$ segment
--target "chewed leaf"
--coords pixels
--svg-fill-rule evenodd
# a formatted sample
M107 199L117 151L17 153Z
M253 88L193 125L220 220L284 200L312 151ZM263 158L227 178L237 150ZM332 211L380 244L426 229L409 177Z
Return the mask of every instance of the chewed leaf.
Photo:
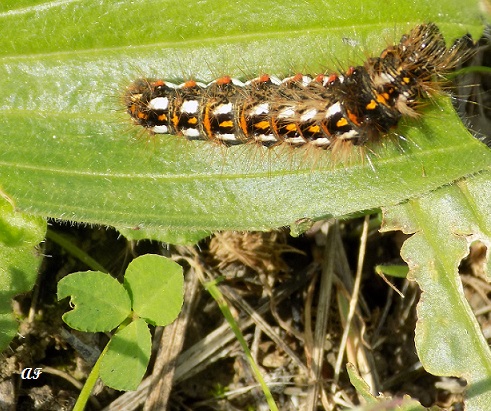
M68 312L63 315L63 320L71 327L80 331L97 332L110 331L119 325L131 312L131 304L130 299L122 284L108 274L88 271L90 272L79 272L71 274L61 279L58 283L58 300L71 296L71 302L74 306L73 310Z
M418 306L418 321L416 329L416 345L419 357L426 370L436 375L461 377L466 379L468 384L466 410L486 410L491 402L491 351L465 298L458 272L459 263L468 252L471 241L480 240L489 246L491 242L491 220L489 216L489 204L491 204L491 173L488 171L439 189L421 198L411 200L401 205L384 209L386 221L385 230L401 229L406 233L416 233L405 242L401 254L410 267L409 275L417 281L422 290L423 294Z

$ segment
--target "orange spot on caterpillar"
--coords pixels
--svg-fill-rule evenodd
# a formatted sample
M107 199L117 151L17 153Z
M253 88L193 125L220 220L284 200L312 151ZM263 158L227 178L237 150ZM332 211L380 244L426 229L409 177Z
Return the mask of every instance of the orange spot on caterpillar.
M262 121L258 123L256 123L255 122L254 127L260 129L264 130L268 128L270 125L270 123L266 121Z
M360 123L357 116L355 114L348 110L347 112L349 120L356 125L359 125Z
M218 124L220 125L218 126L226 128L229 127L233 127L233 122L231 121L224 121Z

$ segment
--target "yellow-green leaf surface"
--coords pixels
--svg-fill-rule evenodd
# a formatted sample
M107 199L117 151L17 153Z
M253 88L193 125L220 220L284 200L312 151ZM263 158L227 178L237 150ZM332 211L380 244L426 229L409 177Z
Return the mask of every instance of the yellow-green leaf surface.
M161 256L149 254L136 258L129 264L125 274L124 285L130 296L134 313L152 325L166 326L175 320L181 310L183 302L184 284L183 271L180 265L168 258Z
M147 368L151 352L151 335L147 324L143 319L137 318L125 327L117 332L110 340L107 352L101 361L100 376L104 383L108 386L118 390L136 390L144 375Z
M409 275L417 281L423 293L418 306L418 320L415 339L419 357L426 370L436 375L464 377L468 382L466 410L488 410L491 403L491 351L465 298L458 272L459 263L468 252L471 241L482 240L489 248L491 244L491 217L488 212L491 201L491 172L485 172L439 189L419 199L413 199L404 204L385 209L384 214L386 219L385 230L401 230L407 233L416 233L404 243L401 254L410 267Z
M430 21L439 25L449 43L466 32L479 36L482 29L482 17L475 0L447 0L439 2L419 0L408 2L324 1L298 2L266 0L231 2L216 0L183 2L163 0L117 1L104 0L26 1L0 4L0 109L0 183L19 209L50 217L116 226L140 236L165 232L170 240L185 241L190 232L196 238L216 229L264 229L290 224L300 219L342 215L403 201L491 165L490 152L468 134L447 102L438 100L419 120L406 123L396 131L409 141L395 138L374 149L369 161L359 162L354 154L349 162L334 167L329 153L279 148L268 150L252 146L226 149L201 142L187 142L175 137L147 138L129 122L120 101L125 86L138 77L190 78L207 81L224 74L245 78L265 72L281 76L300 71L314 73L361 63L367 54L376 55L415 25Z

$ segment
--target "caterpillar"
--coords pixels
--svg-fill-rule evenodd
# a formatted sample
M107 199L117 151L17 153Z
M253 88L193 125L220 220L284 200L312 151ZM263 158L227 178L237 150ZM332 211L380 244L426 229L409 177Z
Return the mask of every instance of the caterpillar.
M429 23L417 26L401 38L399 43L389 46L377 57L368 58L363 65L351 67L343 74L320 74L314 77L298 74L281 80L266 74L245 83L225 75L207 84L191 80L179 85L157 79L139 79L128 86L123 98L124 105L134 124L141 126L153 134L166 134L179 135L191 140L207 140L228 146L253 142L268 147L285 143L294 147L309 145L325 149L335 149L337 145L345 143L359 146L378 139L397 126L402 117L417 117L420 104L440 89L441 79L466 55L464 37L447 48L442 34L436 24Z

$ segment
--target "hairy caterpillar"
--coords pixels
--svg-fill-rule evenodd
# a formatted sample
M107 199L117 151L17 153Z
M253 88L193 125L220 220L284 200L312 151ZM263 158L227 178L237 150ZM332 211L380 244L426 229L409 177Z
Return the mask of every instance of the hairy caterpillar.
M227 145L233 145L253 142L269 147L284 143L295 147L309 145L326 149L333 149L344 143L359 145L379 139L397 125L403 116L415 117L422 100L439 90L439 80L455 66L466 54L463 38L448 49L440 31L434 23L418 25L409 34L402 36L400 42L385 49L379 57L369 58L362 66L350 67L345 74L320 74L312 78L302 74L280 80L274 76L264 75L244 83L225 75L206 85L195 81L190 81L177 85L161 80L139 79L128 87L123 98L125 106L134 123L143 127L152 133L181 135L190 140L206 140Z

